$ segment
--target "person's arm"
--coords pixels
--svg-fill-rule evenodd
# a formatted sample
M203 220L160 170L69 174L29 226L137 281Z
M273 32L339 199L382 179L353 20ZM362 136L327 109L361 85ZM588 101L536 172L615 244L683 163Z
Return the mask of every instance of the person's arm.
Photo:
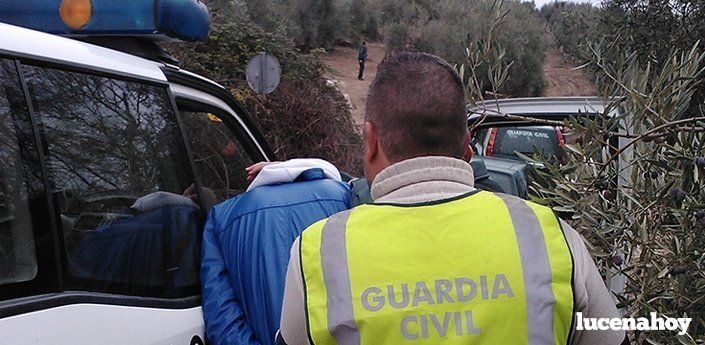
M309 343L307 332L304 291L300 262L299 243L300 237L294 241L291 249L290 260L287 271L280 325L280 344L284 343L288 345L308 345Z
M252 330L247 323L244 313L238 302L229 279L228 272L216 233L219 229L216 214L217 209L213 209L209 214L204 230L202 249L201 271L202 299L203 312L208 343L217 345L236 344L259 344L255 338Z
M581 236L572 227L561 221L564 232L574 260L574 288L575 301L574 312L581 312L583 318L620 318L615 302L595 264ZM625 340L625 331L574 330L571 340L571 345L619 345Z

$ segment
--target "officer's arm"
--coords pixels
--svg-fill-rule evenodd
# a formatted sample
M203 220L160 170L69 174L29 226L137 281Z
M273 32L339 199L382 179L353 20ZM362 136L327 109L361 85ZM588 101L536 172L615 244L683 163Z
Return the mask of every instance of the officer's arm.
M575 312L582 312L582 318L617 318L621 317L617 309L612 295L608 290L581 236L572 228L563 222L561 223L574 260L574 278ZM615 345L621 344L625 337L625 331L579 331L574 329L571 344L576 345L590 345L594 344Z
M284 343L290 345L309 345L307 333L306 316L304 305L305 301L300 261L299 245L300 237L294 241L291 250L290 261L288 265L280 325L279 344Z
M202 249L201 271L202 299L203 311L208 343L217 345L224 344L246 344L253 345L258 344L250 327L247 323L242 309L239 305L234 293L217 236L218 224L216 214L216 209L212 209L208 216L204 231Z

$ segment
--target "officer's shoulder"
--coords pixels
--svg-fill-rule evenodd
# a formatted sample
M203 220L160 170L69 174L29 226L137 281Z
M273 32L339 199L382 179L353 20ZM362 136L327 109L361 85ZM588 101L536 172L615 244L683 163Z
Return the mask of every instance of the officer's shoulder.
M530 207L535 210L547 211L553 213L553 210L549 207L538 203L533 201L528 200L512 195L503 193L495 192L483 192L485 193L492 194L497 197L503 200L505 203L508 202L520 204L524 204Z
M329 218L326 218L321 220L317 221L309 226L305 229L302 232L300 236L300 241L306 238L310 238L314 237L318 238L324 227Z

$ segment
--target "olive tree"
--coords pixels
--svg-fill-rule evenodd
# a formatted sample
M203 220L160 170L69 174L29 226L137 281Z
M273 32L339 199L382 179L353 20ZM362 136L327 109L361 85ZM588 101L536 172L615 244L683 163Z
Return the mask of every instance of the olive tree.
M644 317L655 311L661 316L693 318L688 334L680 336L667 332L635 332L629 336L639 343L671 343L694 344L696 340L705 340L705 188L705 116L702 105L697 113L692 113L691 101L703 81L705 70L701 67L705 56L696 45L688 51L673 51L657 73L649 63L641 64L636 55L627 53L616 44L604 41L590 45L588 59L601 80L604 111L598 114L584 114L566 121L565 126L574 142L566 145L568 163L543 162L544 168L536 170L532 189L534 201L551 206L560 215L565 218L585 237L607 281L616 275L624 279L623 292L617 294L618 305L628 317Z
M569 143L565 145L566 162L543 159L538 153L524 159L532 161L537 168L532 172L531 200L549 206L583 236L606 282L623 282L612 286L618 305L626 317L644 317L655 311L660 316L693 318L687 334L636 331L628 335L633 343L666 344L670 343L695 344L705 342L705 188L705 104L692 107L693 99L705 81L704 54L697 45L686 51L674 50L657 69L648 63L641 63L638 54L629 52L619 42L604 40L588 45L583 57L596 73L604 108L570 118L563 123ZM486 100L489 91L497 93L505 87L507 70L511 62L492 35L503 23L505 16L501 6L494 6L489 33L467 46L466 62L458 69L468 77L467 96L470 105L492 104ZM497 112L489 109L484 113Z

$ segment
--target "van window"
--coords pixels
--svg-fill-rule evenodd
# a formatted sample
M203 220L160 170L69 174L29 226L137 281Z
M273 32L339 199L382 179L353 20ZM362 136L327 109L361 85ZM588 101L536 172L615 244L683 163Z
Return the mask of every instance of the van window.
M501 127L492 129L496 136L493 151L494 156L514 159L518 158L517 152L530 157L536 152L541 153L544 158L548 160L555 159L562 159L563 155L562 147L561 147L563 139L559 128L551 126L526 126L522 127Z
M188 191L194 181L191 167L170 100L164 87L33 66L24 66L24 73L44 141L55 207L58 211L65 245L68 271L66 285L68 289L160 297L183 297L197 294L200 240L201 211Z
M0 59L0 160L1 164L0 169L0 285L23 282L33 280L37 273L38 269L27 187L24 177L22 161L13 119L16 113L25 111L23 101L21 110L14 107L17 103L11 102L9 94L22 95L21 86L15 65L12 61Z
M180 111L193 154L198 174L204 188L204 199L208 199L210 193L218 203L245 191L248 184L246 177L245 168L253 163L240 141L221 119L220 117L213 113L194 111L181 107Z

